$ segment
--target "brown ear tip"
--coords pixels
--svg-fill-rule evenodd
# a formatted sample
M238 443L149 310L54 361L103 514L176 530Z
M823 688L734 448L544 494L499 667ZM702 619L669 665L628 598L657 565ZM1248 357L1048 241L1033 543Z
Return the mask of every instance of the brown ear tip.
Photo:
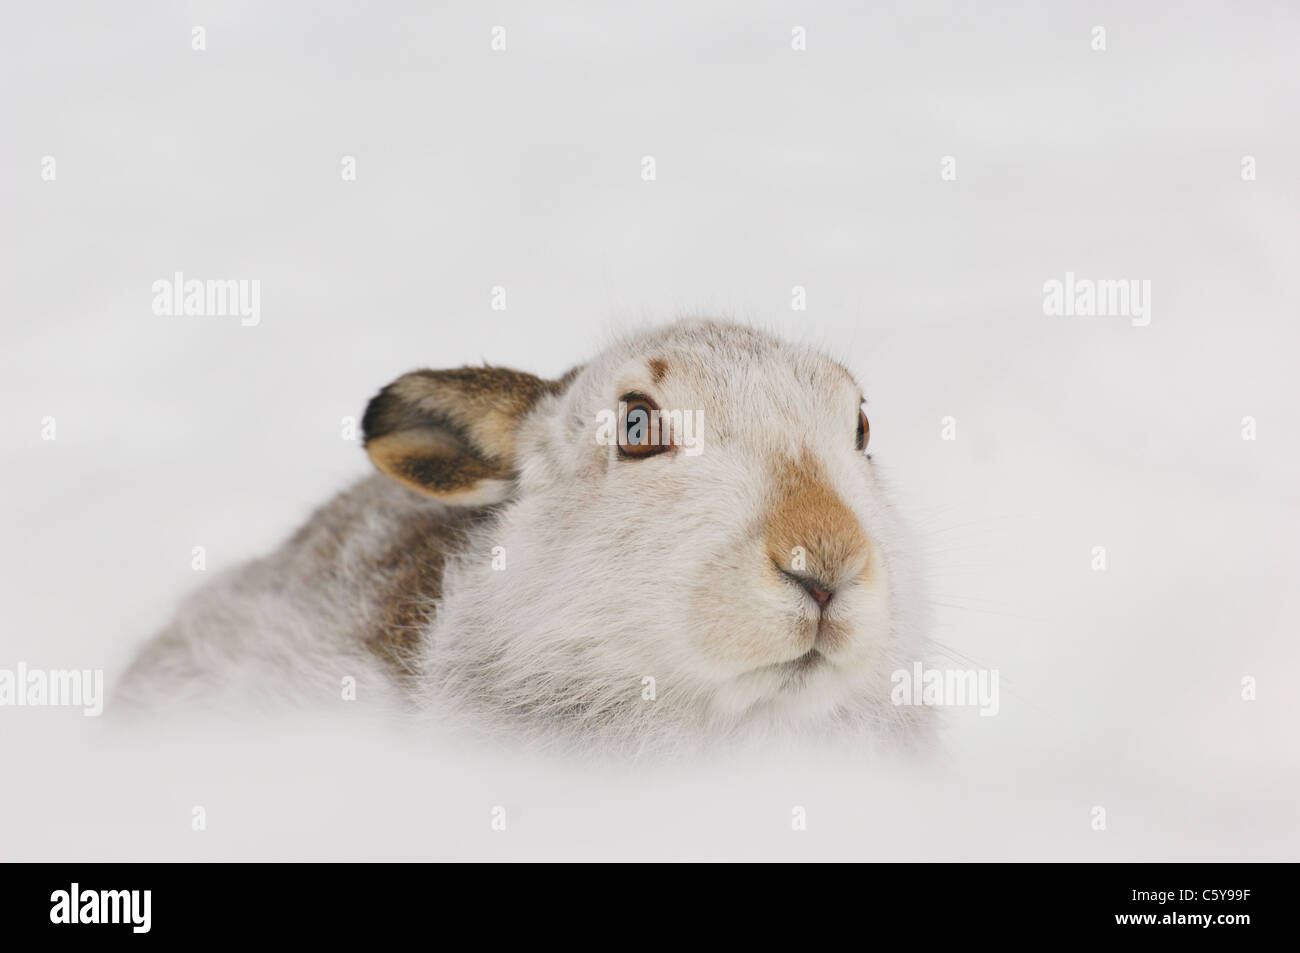
M398 421L402 415L402 403L393 392L395 385L389 384L368 402L362 420L363 445L369 444L372 439L379 437L396 429Z

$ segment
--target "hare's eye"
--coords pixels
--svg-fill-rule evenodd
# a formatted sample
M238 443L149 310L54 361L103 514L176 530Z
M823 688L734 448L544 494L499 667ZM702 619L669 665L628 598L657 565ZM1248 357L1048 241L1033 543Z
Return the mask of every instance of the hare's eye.
M861 451L865 450L869 441L870 431L869 422L864 410L860 409L857 427L856 444L858 450Z
M659 409L655 403L643 395L629 394L619 400L623 407L623 415L619 424L619 452L622 456L638 458L653 456L668 449L669 434L662 432Z

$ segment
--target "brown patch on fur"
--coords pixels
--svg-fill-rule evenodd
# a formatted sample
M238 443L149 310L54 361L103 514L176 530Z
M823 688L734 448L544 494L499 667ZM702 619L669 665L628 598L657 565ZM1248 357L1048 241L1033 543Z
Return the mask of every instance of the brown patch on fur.
M373 568L380 581L379 591L380 609L365 637L365 647L400 676L409 677L417 672L419 647L423 633L436 614L437 603L442 594L442 580L447 558L459 547L469 526L478 515L460 518L431 513L414 514L402 531L380 555Z
M841 583L846 570L857 570L857 563L869 564L870 543L856 516L827 482L820 464L806 449L798 458L783 457L776 465L774 476L775 499L765 518L765 546L771 559L783 569L805 573L829 589ZM793 549L803 547L806 563L800 571L793 568Z
M661 384L666 377L668 372L668 365L662 358L651 358L648 363L651 374L651 379L656 385Z

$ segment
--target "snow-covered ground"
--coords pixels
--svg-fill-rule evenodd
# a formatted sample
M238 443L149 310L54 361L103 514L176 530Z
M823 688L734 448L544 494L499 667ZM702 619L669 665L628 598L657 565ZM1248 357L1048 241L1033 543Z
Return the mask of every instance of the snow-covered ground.
M555 375L598 348L611 328L688 313L727 314L833 350L868 383L874 455L927 539L937 637L955 656L1001 672L1000 714L954 713L943 754L931 763L849 762L818 751L635 769L444 747L361 723L271 724L246 732L127 737L73 711L0 709L0 858L434 858L438 857L1295 859L1300 851L1300 590L1296 535L1300 522L1300 296L1294 274L1300 255L1300 12L1280 4L965 4L643 3L635 11L600 3L213 3L10 3L0 15L0 350L1 354L0 666L105 668L109 681L203 575L191 569L193 546L205 549L208 575L270 548L370 463L340 428L378 387L409 368L489 361ZM151 285L175 274L260 281L260 321L155 315ZM1150 281L1150 320L1045 315L1044 283L1075 277ZM791 832L793 808L807 810L807 831ZM507 831L490 829L496 806L507 808ZM207 831L191 830L193 807L206 809Z

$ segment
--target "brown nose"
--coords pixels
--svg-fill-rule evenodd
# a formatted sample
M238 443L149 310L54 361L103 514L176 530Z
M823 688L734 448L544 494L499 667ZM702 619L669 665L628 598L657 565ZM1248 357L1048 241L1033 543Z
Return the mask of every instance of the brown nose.
M856 515L832 486L819 461L807 450L797 457L778 460L772 475L772 504L766 515L764 538L767 554L784 575L801 586L823 611L835 596L836 587L861 575L870 555L870 543Z
M815 579L807 575L786 570L782 568L781 572L787 577L797 583L817 602L820 607L824 607L831 599L833 595L833 590L824 587Z

